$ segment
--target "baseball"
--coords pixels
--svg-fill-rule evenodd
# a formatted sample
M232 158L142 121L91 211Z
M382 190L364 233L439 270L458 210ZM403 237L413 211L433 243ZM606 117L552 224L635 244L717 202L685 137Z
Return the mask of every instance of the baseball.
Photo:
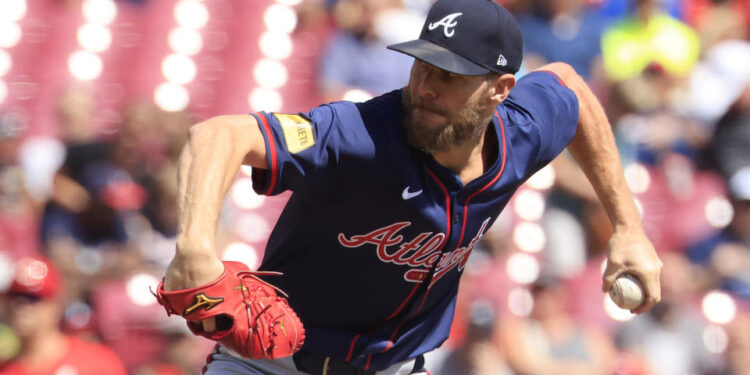
M619 276L613 284L609 292L610 297L616 305L624 309L630 310L638 308L644 301L645 296L641 282L635 275L625 273Z

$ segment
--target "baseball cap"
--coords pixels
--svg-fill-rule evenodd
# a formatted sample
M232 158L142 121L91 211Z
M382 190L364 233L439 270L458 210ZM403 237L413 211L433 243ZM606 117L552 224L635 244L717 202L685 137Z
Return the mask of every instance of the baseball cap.
M418 40L388 46L388 48L411 56L447 71L463 75L482 75L490 72L503 73L516 73L520 68L523 57L523 36L517 21L508 11L493 0L438 0L430 9Z
M48 259L41 257L35 256L33 257L25 257L18 259L15 263L15 269L14 278L8 291L9 294L19 294L26 295L42 299L57 298L62 290L61 280L60 275L55 265Z

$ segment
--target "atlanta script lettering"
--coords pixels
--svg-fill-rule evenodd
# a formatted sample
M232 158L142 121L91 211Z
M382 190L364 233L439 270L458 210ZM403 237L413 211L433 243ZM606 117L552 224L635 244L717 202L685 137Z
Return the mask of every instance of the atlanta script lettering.
M368 244L375 245L376 253L379 260L385 263L391 263L399 265L407 265L413 268L405 272L404 279L410 282L420 283L425 279L430 268L434 263L438 261L432 281L432 285L452 269L458 267L459 272L463 270L475 245L483 236L491 218L487 218L482 224L477 233L467 246L457 248L451 251L441 252L445 239L445 233L424 232L405 242L404 236L398 233L403 229L410 226L412 222L399 222L374 230L369 233L360 235L354 235L348 238L342 232L337 236L340 244L348 248L357 248Z

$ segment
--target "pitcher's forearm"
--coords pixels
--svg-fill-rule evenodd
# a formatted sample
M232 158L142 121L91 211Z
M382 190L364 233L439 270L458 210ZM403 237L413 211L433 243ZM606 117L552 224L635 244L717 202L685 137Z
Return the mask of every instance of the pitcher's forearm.
M619 155L609 121L604 110L598 100L582 78L571 68L567 64L553 63L541 68L553 71L561 77L568 87L576 93L579 101L579 120L576 135L568 146L568 149L588 178L607 212L613 227L617 230L641 229L640 216L624 177Z
M641 227L640 215L634 203L632 195L625 180L619 156L613 135L607 118L600 104L593 98L593 94L589 92L590 97L583 96L581 104L578 131L568 148L588 178L607 212L611 223L616 230L627 230Z
M179 219L177 241L177 256L204 256L215 257L214 248L214 240L223 200L249 150L250 142L241 142L245 136L231 126L225 126L217 119L212 119L191 128L188 142L182 152L179 164L178 185Z

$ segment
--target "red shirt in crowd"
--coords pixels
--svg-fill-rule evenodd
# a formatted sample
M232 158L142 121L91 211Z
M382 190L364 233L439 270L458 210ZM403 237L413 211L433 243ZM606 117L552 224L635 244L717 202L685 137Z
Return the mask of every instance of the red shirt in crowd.
M65 353L59 360L32 365L21 360L12 361L5 365L0 367L0 375L98 375L102 374L115 375L126 375L127 373L121 361L111 350L100 344L86 341L70 336L67 340L67 349Z

